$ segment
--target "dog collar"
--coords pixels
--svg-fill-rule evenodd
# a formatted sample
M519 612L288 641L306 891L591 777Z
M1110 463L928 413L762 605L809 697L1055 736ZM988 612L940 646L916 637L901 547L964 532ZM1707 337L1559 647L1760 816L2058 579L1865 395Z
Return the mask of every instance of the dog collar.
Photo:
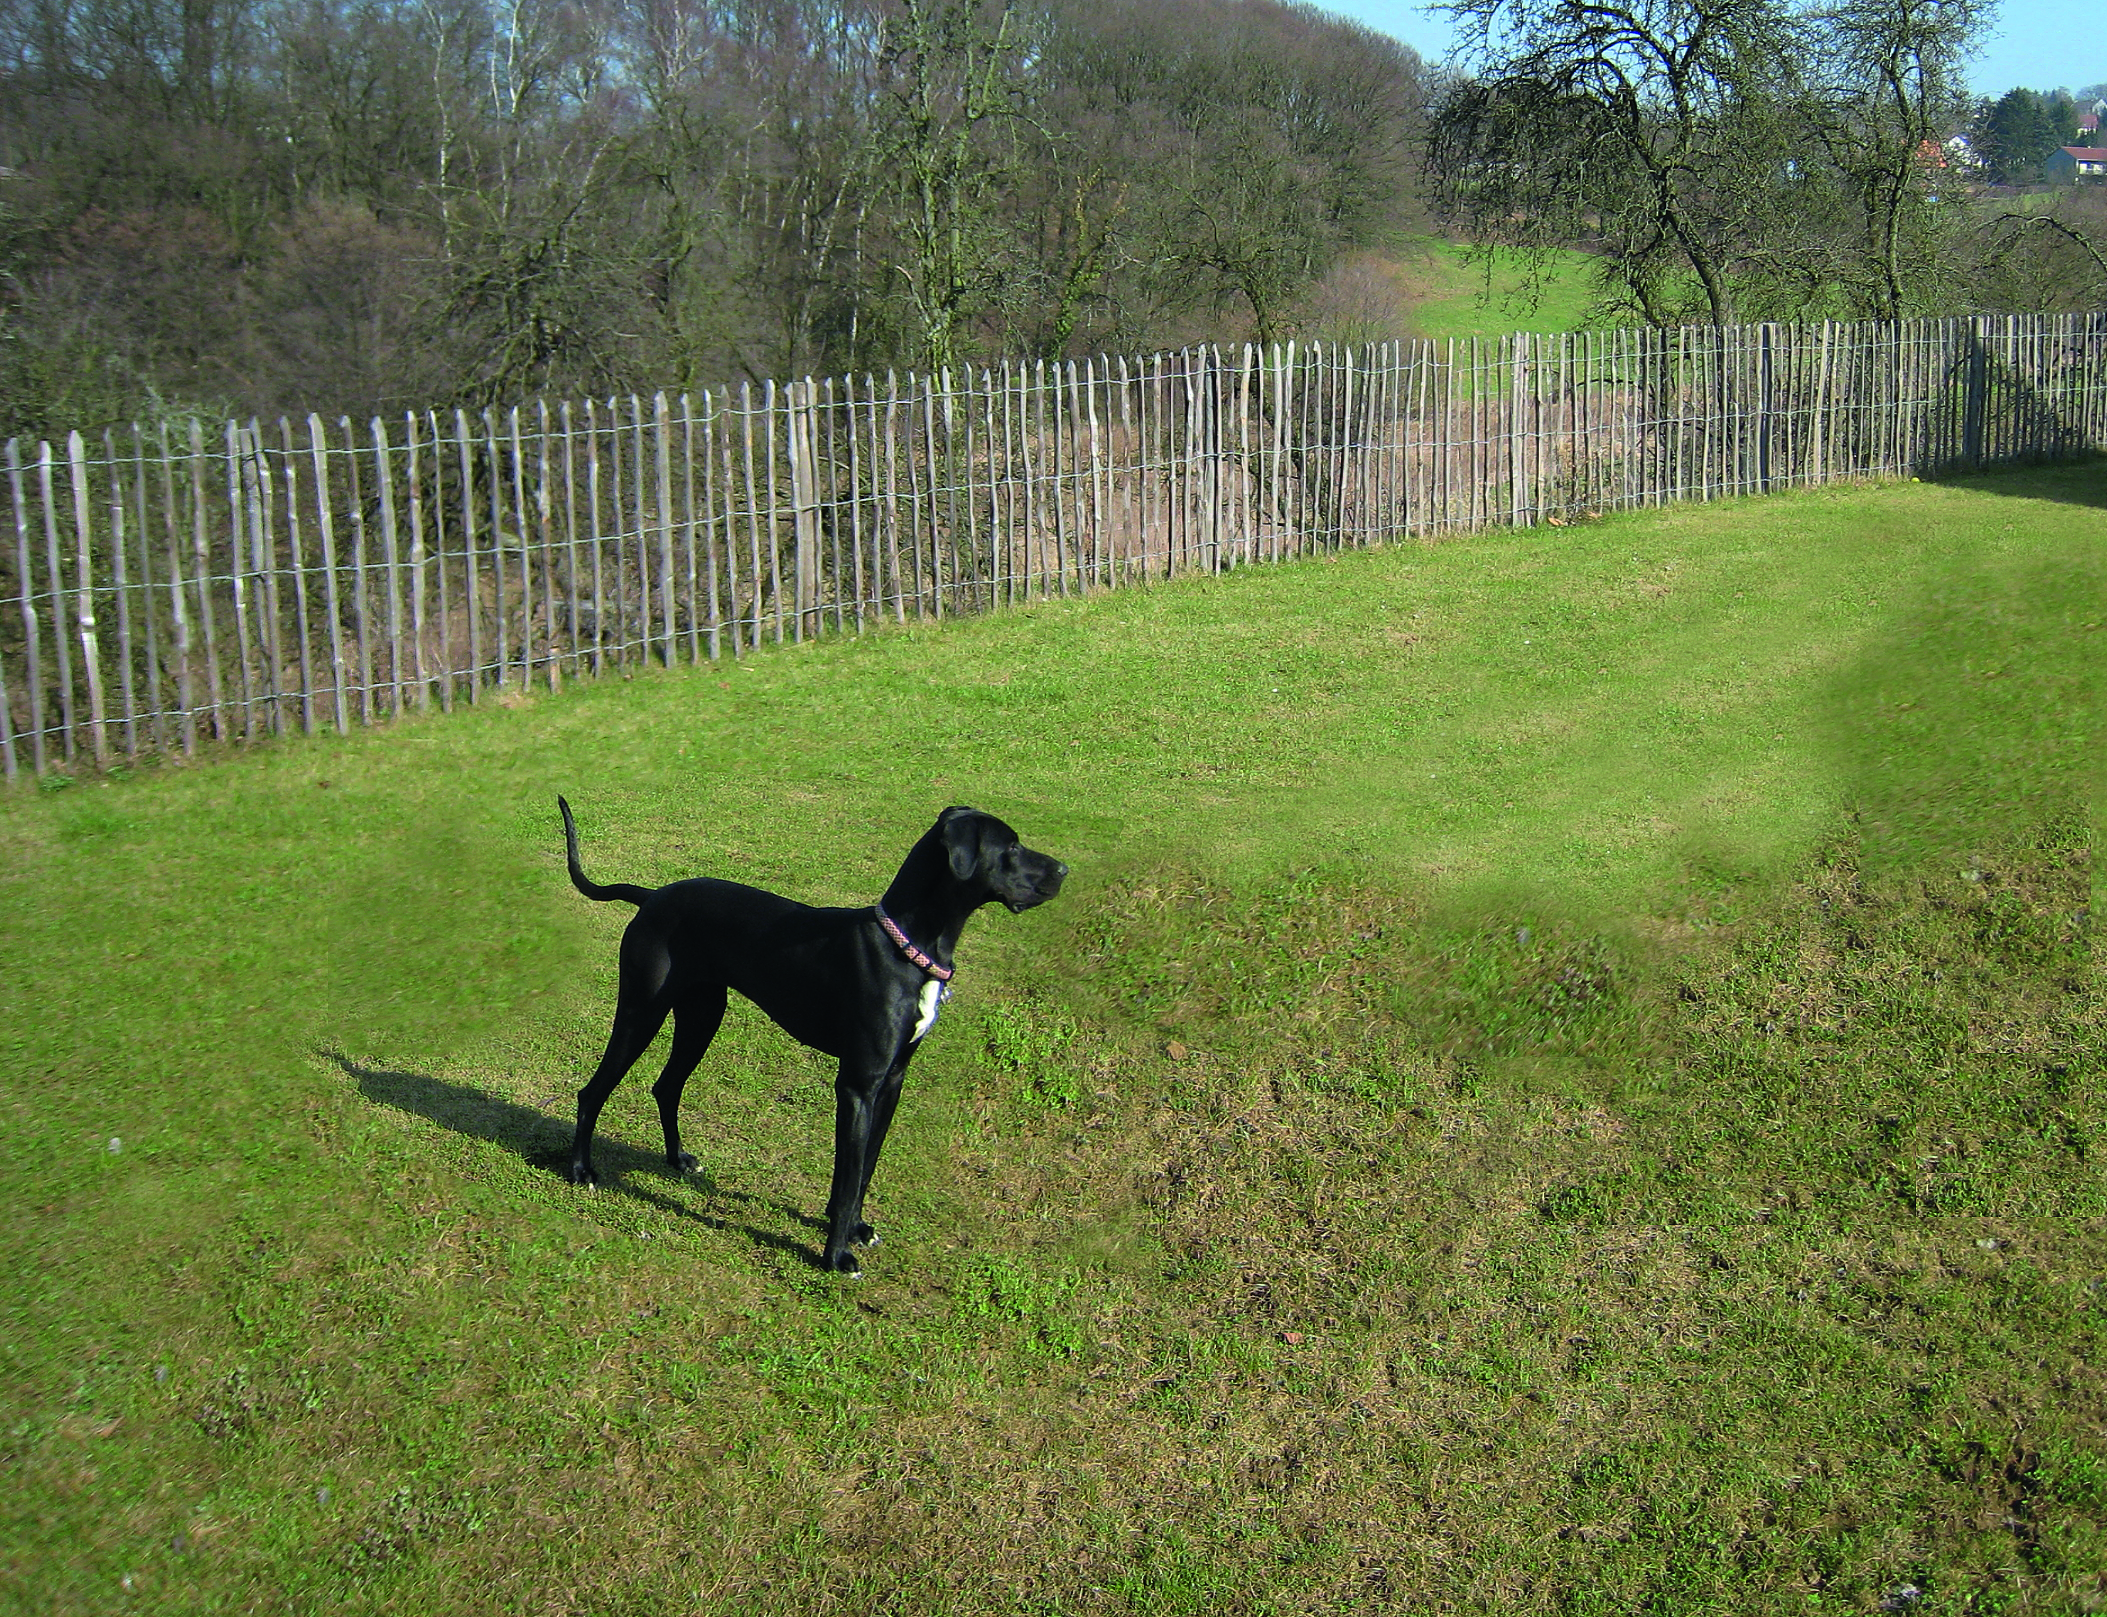
M883 911L882 906L874 906L879 924L893 943L912 964L924 971L941 983L948 983L954 975L953 969L939 965L929 956L917 948L893 920Z

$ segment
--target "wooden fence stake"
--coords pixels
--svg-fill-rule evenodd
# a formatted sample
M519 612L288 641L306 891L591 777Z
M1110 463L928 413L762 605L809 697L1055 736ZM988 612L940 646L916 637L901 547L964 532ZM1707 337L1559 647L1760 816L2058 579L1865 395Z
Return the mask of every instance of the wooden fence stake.
M692 396L684 392L680 399L683 437L683 494L682 519L685 572L684 615L687 623L688 660L691 665L701 662L701 633L696 526L696 437Z
M741 655L742 630L738 606L738 537L736 523L736 476L731 418L734 414L729 387L724 390L723 421L718 437L718 461L721 477L725 575L724 619L734 660Z
M605 670L606 608L604 569L604 531L601 513L602 482L597 401L588 398L585 402L587 465L587 520L591 549L593 646L591 656L591 670L596 676Z
M943 580L939 510L939 480L945 461L938 449L935 421L934 404L938 380L933 376L926 379L922 392L922 431L924 451L924 478L927 494L928 574L931 617L939 622L943 619Z
M272 735L285 733L286 686L282 640L281 607L272 506L275 492L258 424L253 419L243 439L243 487L247 502L252 569L257 579L256 601L266 718Z
M428 711L431 705L431 686L427 670L427 551L422 449L415 412L405 412L405 492L410 533L409 576L412 671L418 709Z
M348 677L333 518L333 497L328 460L329 449L326 431L319 416L311 413L308 418L310 450L314 469L318 532L321 547L324 585L324 608L329 626L334 722L339 735L348 734Z
M898 385L896 372L888 370L884 428L885 500L883 525L887 567L892 586L892 596L896 621L905 623L906 587L900 563L898 490L897 485L898 446L897 437Z
M536 466L534 508L540 567L545 675L550 691L560 690L562 653L556 602L552 494L549 463L550 421L546 397L537 397ZM516 443L518 416L515 410L514 421Z
M312 635L307 573L302 540L298 494L298 462L294 452L290 420L282 415L279 420L289 569L293 587L300 687L299 695L302 733L312 735L315 727L314 703L315 677L312 662Z
M130 534L124 498L124 477L117 458L113 430L105 429L103 436L104 463L108 484L108 503L112 566L112 593L116 608L118 641L118 686L123 718L125 755L136 759L139 750L128 557Z
M765 382L762 416L764 435L763 465L765 470L768 591L772 602L774 643L779 646L785 643L785 615L781 571L780 506L778 485L777 412L777 383L771 378Z
M924 543L926 528L923 489L924 464L916 449L917 424L914 401L917 390L915 373L910 372L906 379L907 398L903 412L902 450L907 488L907 510L905 551L907 573L914 602L917 621L927 616Z
M251 627L249 604L249 559L247 505L243 483L244 466L243 433L236 423L228 421L225 428L225 482L228 517L228 564L232 610L239 661L243 739L253 741L258 734L257 711L261 680L255 633Z
M799 644L805 640L812 596L808 583L814 570L816 548L813 531L816 499L813 489L808 435L810 410L805 397L811 385L810 378L786 383L783 394L784 436L790 487L792 546L792 639Z
M519 407L515 404L506 412L507 433L501 436L501 448L509 447L511 470L512 522L519 553L520 608L519 615L519 675L521 692L531 690L535 657L533 568L533 536L530 531L530 510L525 491L525 462ZM493 556L502 585L502 546L494 549Z
M673 523L670 452L670 412L666 394L661 390L654 395L653 429L655 452L656 527L658 538L658 567L660 579L661 655L664 665L669 668L675 665L675 633Z
M75 430L67 437L78 553L76 580L77 621L89 709L88 722L90 743L97 767L107 769L110 759L105 715L98 629L93 600L94 583L89 502L89 480L82 434Z
M382 562L386 584L387 660L388 714L399 715L403 711L405 692L402 655L404 618L392 448L383 418L376 415L369 420L382 542Z
M504 493L506 482L503 446L494 409L486 407L481 414L484 459L488 484L489 568L493 594L492 613L495 666L493 683L500 692L510 688L512 631L508 584L505 567L506 530ZM480 582L471 572L472 585L480 595Z
M572 404L566 400L559 404L563 447L564 519L564 544L567 603L566 635L572 674L575 678L584 672L584 654L580 648L582 600L578 553L579 533L575 460L576 430Z
M846 629L845 573L842 550L841 493L842 463L838 439L841 416L835 397L835 381L830 376L825 383L826 448L824 462L827 469L826 530L830 543L832 592L834 607L834 626L838 634ZM856 496L852 485L848 503L853 508ZM851 418L847 434L853 444L853 422Z
M15 519L17 574L20 613L24 634L25 680L27 697L32 771L42 775L47 767L47 728L42 677L41 620L36 608L32 573L27 500L23 484L18 440L9 438L4 449Z
M368 580L367 524L355 433L349 417L339 417L350 497L347 512L350 521L352 596L356 650L360 724L371 726L376 709L375 672L371 601Z
M752 614L746 637L748 649L758 649L761 643L763 599L762 583L764 576L761 562L759 497L754 450L754 410L750 384L741 382L741 423L743 487L749 554L749 586ZM774 552L771 528L771 556Z
M431 446L431 498L428 506L432 533L431 569L435 601L438 698L442 712L452 712L457 667L451 582L447 562L447 516L445 436L438 410L427 410L424 420L425 433Z

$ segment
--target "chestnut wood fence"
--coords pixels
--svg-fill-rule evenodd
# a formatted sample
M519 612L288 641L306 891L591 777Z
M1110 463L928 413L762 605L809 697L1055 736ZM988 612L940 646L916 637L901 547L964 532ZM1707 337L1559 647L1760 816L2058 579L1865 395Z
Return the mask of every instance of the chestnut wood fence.
M743 656L755 647L1373 543L1853 479L1975 468L2098 450L2107 436L2107 313L1874 323L1637 330L1345 347L1310 343L819 381L329 423L177 420L3 448L12 534L0 518L0 765L7 777L355 723L637 665Z

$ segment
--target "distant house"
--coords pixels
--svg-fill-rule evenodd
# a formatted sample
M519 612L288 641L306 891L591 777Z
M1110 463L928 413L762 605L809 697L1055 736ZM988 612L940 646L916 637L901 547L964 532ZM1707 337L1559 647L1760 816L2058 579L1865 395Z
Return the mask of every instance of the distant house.
M2078 117L2077 132L2082 141L2084 137L2096 135L2100 125L2100 118L2098 112L2086 112Z
M2082 178L2107 177L2107 148L2099 145L2063 146L2047 159L2043 166L2044 177L2051 183L2068 184Z
M2090 147L2064 146L2047 159L2042 172L2050 183L2069 184L2081 179L2107 176L2107 148L2094 146Z
M1943 148L1946 160L1946 166L1971 173L1982 168L1981 160L1965 134L1957 134L1945 140Z

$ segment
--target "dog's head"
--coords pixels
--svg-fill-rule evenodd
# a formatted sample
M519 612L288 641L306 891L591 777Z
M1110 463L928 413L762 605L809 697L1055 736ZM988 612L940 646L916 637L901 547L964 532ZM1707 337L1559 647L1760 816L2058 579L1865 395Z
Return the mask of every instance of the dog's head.
M1064 862L1023 846L1014 830L999 818L968 807L954 805L944 811L931 832L945 850L951 875L962 884L980 889L980 902L1000 902L1015 914L1056 896L1068 871Z

